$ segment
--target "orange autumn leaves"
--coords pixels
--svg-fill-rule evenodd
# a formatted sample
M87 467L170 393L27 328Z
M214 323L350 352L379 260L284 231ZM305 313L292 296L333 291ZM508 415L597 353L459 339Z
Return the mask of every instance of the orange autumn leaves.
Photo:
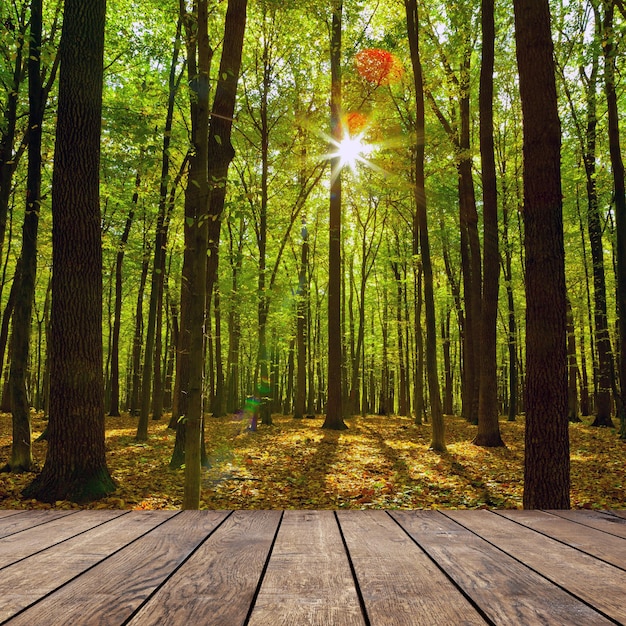
M386 50L378 48L368 48L357 53L354 58L354 62L357 72L369 83L375 86L385 86L393 84L400 80L404 71L403 65L397 56Z

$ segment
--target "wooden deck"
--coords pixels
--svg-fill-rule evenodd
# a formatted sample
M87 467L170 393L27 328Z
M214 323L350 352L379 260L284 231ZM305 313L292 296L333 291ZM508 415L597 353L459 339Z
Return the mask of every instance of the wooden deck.
M569 625L626 624L626 512L566 511L232 511L0 511L0 623L15 625L205 625L365 625L558 624Z

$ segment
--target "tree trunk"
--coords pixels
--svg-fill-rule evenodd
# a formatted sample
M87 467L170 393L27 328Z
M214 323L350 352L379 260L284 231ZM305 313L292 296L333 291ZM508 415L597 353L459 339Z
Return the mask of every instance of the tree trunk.
M497 385L497 374L496 333L498 306L499 276L498 215L496 174L493 132L493 78L495 33L494 16L494 0L482 0L482 57L480 81L480 135L483 199L483 223L484 227L483 242L484 253L483 258L484 267L481 315L480 376L478 423L478 431L473 443L481 446L496 447L505 445L500 436Z
M595 61L587 91L587 130L584 145L584 160L588 203L587 222L591 252L594 293L594 303L593 312L595 336L595 344L597 352L597 387L595 401L595 418L592 426L613 426L611 416L611 393L614 369L607 315L607 303L602 228L596 182L596 129L597 125L596 88L597 60Z
M106 465L104 427L104 397L102 363L102 252L99 192L99 171L105 8L105 0L94 0L87 5L81 0L66 0L60 48L61 62L52 194L53 214L53 263L50 350L50 418L48 428L48 450L43 470L24 491L24 496L50 502L67 499L79 502L91 501L110 494L115 488Z
M162 308L165 260L169 221L168 210L168 196L171 136L176 95L179 83L176 76L180 46L183 15L179 15L169 76L168 104L164 128L159 189L159 200L151 280L151 287L148 312L148 318L144 348L144 358L142 375L140 416L135 440L146 441L148 436L148 424L152 395L152 370L160 367L159 359L154 359L156 333L162 332L159 326L157 329L157 318ZM212 52L209 48L206 52L209 56L206 61L210 68Z
M129 411L132 416L138 414L140 406L141 390L141 363L143 328L143 300L149 267L149 250L145 248L145 239L144 242L144 251L140 281L137 298L135 317L135 325L132 350L132 386L129 407Z
M414 296L416 351L415 360L414 386L415 425L422 425L425 413L424 400L424 343L421 323L423 300L423 287L422 278L423 268L415 255L413 264L414 280Z
M413 254L416 255L421 251L423 271L426 324L426 364L431 412L432 426L431 449L438 452L446 452L445 431L441 401L437 366L436 327L434 300L434 286L427 218L424 163L425 149L424 101L422 68L419 49L419 22L418 9L416 0L405 0L408 37L414 76L416 109L415 184L414 190L416 206L413 229Z
M576 355L576 350L575 331L573 314L570 302L568 298L566 303L567 323L567 343L568 365L568 422L573 423L582 421L579 416L577 387L578 371Z
M341 430L348 428L343 420L342 393L342 340L341 317L341 214L342 208L341 185L341 158L337 155L331 159L331 167L329 245L328 323L328 375L326 416L322 428ZM331 58L331 138L338 144L342 138L341 115L341 100L342 96L341 79L342 14L342 0L332 0Z
M42 38L42 0L32 0L31 7L28 67L29 87L29 113L27 193L22 236L22 270L15 301L13 319L10 376L12 415L12 452L9 467L12 472L30 471L32 461L30 415L30 405L26 385L32 318L32 311L37 270L37 248L38 228L41 200L41 157L42 127L45 105L41 81L41 67L40 54Z
M22 153L14 153L14 148L20 85L24 78L24 45L27 39L26 35L28 24L26 17L28 2L23 2L19 21L19 25L15 34L16 40L16 46L12 77L6 92L6 102L3 106L4 116L3 122L0 126L0 258L2 254L9 210L9 202L13 188L13 176Z
M605 43L603 47L605 58L605 89L608 111L608 124L609 146L612 170L616 225L616 245L617 249L616 274L618 311L619 349L618 374L620 386L620 394L618 398L618 412L620 420L620 437L626 440L626 198L624 166L621 152L618 107L615 80L616 66L616 49L613 23L614 1L604 0L604 35L602 39Z
M307 374L308 314L309 303L308 272L309 274L308 257L309 252L308 233L306 223L303 218L301 233L302 238L301 259L299 273L298 288L296 296L297 302L296 338L297 356L296 381L294 415L295 419L303 418L306 410L306 384Z
M566 302L560 161L561 134L558 112L548 0L514 0L516 45L523 119L524 143L524 209L526 268L525 276L527 299L526 328L525 451L524 508L567 509L570 505L569 493L570 479L567 403Z
M134 213L138 198L138 190L140 182L140 172L138 168L135 183L135 190L131 201L131 205L122 235L120 239L119 246L116 256L114 320L111 344L110 398L109 415L119 417L120 415L119 404L119 341L121 325L122 297L122 269L126 246L134 217Z

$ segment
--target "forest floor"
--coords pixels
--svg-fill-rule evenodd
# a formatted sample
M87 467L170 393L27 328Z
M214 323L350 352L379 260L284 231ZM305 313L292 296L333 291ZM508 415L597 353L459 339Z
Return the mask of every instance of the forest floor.
M213 509L468 508L518 508L522 507L524 422L523 417L514 422L500 421L505 448L482 448L471 444L476 429L459 417L446 416L447 454L438 454L429 450L431 425L416 426L409 418L369 416L347 419L348 431L322 430L322 418L297 420L275 414L273 427L263 426L251 433L241 415L207 419L206 438L210 467L204 469L201 508ZM65 508L162 509L181 508L184 471L168 469L175 433L167 427L167 418L150 422L148 442L135 442L137 419L126 415L120 418L106 417L107 464L118 487L112 496L84 507L61 500L53 506L22 498L21 492L35 474L0 474L0 508L22 509ZM570 425L571 475L572 479L571 508L624 508L626 504L626 446L613 429L597 429L583 423ZM0 414L0 468L10 459L11 415ZM42 467L47 443L34 442L33 449L36 468ZM44 430L45 422L40 415L33 415L34 439Z

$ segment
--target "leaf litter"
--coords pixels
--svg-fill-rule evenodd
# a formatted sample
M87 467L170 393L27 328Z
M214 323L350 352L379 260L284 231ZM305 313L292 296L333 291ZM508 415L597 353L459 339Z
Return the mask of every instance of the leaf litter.
M290 416L273 416L274 425L250 432L239 414L218 418L207 417L205 428L208 464L203 470L201 509L353 509L522 508L524 425L523 416L515 422L501 421L500 425L506 448L483 448L471 444L476 428L459 417L446 416L447 454L430 451L430 424L416 426L410 418L394 416L371 416L347 418L347 431L322 430L323 418L295 420ZM168 418L150 422L148 442L135 442L137 417L106 417L107 464L118 488L112 496L83 506L63 500L52 505L22 498L21 491L34 478L34 473L0 474L0 508L19 509L72 508L151 509L176 509L181 507L183 492L183 471L168 468L176 433L167 428ZM573 508L623 508L626 502L626 444L618 439L614 429L597 429L583 423L570 425L571 479L571 503ZM11 415L0 414L0 466L11 458ZM33 441L33 456L37 471L43 465L47 443ZM47 425L41 415L32 415L34 441Z

